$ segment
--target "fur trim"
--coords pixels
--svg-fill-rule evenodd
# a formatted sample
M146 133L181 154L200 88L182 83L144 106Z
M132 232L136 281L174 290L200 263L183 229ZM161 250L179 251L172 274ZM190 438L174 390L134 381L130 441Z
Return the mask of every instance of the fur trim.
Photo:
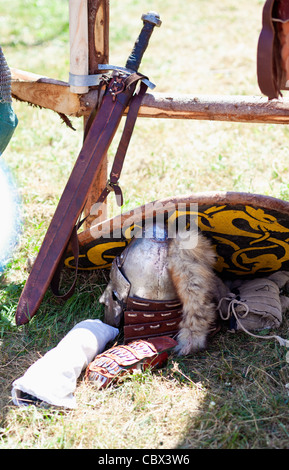
M180 355L186 355L206 348L209 334L216 328L217 319L216 302L219 297L218 293L220 288L219 281L213 270L216 262L216 254L209 240L199 233L194 233L186 232L189 236L185 238L185 232L178 234L176 238L170 240L168 262L170 273L178 295L183 305L183 310L182 319L177 339L178 343L176 350Z

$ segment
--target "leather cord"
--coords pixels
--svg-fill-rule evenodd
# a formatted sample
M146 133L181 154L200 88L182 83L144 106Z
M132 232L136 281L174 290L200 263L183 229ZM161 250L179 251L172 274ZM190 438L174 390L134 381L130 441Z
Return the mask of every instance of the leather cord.
M241 319L246 317L250 310L248 306L245 302L237 300L234 296L234 294L221 298L217 307L218 312L219 310L220 317L224 320L228 320L232 314L234 316L238 324L244 332L253 337L259 339L276 339L280 345L289 348L289 340L284 339L277 335L258 335L254 334L246 329L242 323ZM227 315L222 312L221 307L221 303L225 300L230 301L228 308ZM234 307L239 305L245 306L246 311L242 314L237 313Z

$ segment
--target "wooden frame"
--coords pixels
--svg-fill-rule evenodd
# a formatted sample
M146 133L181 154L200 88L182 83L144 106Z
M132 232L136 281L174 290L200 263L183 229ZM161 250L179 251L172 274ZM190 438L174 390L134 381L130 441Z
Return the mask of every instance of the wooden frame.
M212 120L253 123L264 123L289 124L289 99L269 101L268 98L244 96L176 95L149 92L145 94L138 115L140 117L182 119ZM69 0L70 14L70 55L71 73L83 75L97 75L99 63L109 63L109 0ZM12 77L12 97L70 116L83 117L85 127L87 118L97 102L98 96L97 87L84 87L78 88L72 87L67 83L16 69L11 69ZM89 196L85 210L85 215L89 216L90 209L107 183L107 159L104 163L96 178ZM107 217L106 208L103 209L102 221ZM86 227L90 226L90 217L87 218Z
M145 94L137 117L184 119L228 121L238 122L257 123L289 124L289 99L267 101L267 98L252 96L216 95L171 95L163 93L150 93ZM70 116L87 117L95 105L98 95L97 90L92 90L84 95L74 95L70 92L68 83L57 81L15 69L11 69L13 79L12 86L12 93L17 98Z

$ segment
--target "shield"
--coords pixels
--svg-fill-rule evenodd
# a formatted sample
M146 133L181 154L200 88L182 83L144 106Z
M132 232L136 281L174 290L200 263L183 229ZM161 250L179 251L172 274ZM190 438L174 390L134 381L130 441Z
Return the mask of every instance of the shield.
M87 271L96 269L109 268L115 256L120 255L122 251L147 223L153 220L163 221L169 231L169 236L173 237L177 229L181 226L201 231L203 235L210 239L216 251L217 259L216 270L221 278L247 278L267 275L280 270L289 270L289 202L268 196L246 193L227 192L223 193L200 193L154 201L100 223L93 225L88 229L78 234L80 249L78 264L78 269ZM75 259L69 246L65 258L65 265L73 269L75 265Z

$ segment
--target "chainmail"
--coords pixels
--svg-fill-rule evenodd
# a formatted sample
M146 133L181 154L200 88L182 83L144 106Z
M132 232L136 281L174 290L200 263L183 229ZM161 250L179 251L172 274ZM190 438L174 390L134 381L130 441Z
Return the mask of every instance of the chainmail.
M12 101L11 94L11 73L9 68L2 50L1 45L0 48L0 103L10 102Z

